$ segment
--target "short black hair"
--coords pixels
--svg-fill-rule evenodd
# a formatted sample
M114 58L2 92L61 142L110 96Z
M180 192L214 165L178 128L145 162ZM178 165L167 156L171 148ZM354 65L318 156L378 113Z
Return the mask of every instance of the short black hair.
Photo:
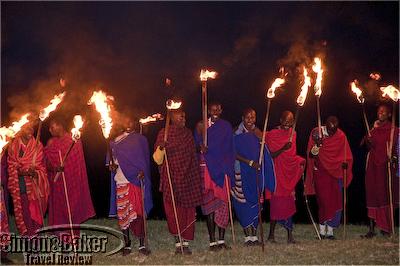
M249 107L247 108L245 108L242 112L242 116L245 117L248 113L252 112L256 112L253 108Z
M65 129L63 130L67 130L68 126L67 117L61 113L54 113L50 115L49 120L49 126L51 123L55 123L62 126Z

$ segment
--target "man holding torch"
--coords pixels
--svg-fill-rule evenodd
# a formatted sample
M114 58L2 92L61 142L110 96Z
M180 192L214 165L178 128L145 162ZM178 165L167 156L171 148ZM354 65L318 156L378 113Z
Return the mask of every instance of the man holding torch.
M266 198L270 200L270 220L271 218L270 230L268 240L274 243L275 239L274 234L276 222L282 225L287 231L287 243L295 243L292 233L293 229L293 225L292 216L296 213L295 196L295 187L302 175L305 163L305 159L297 155L296 144L296 134L293 130L294 119L292 111L284 111L281 116L280 121L280 126L267 132L265 137L265 141L270 151L274 164L274 169L276 177L276 187L274 192L266 191Z
M228 226L230 214L230 195L229 197L230 186L229 182L234 180L234 172L235 154L233 142L233 130L231 124L227 121L220 118L222 111L221 103L211 103L208 108L209 119L207 121L207 147L203 142L203 127L202 122L198 123L195 133L196 142L202 155L201 164L201 169L203 177L203 199L202 210L204 215L207 215L207 224L211 251L216 251L222 248L229 249L230 247L225 244L225 230ZM215 234L216 225L218 228L218 241L216 241Z
M321 238L331 239L335 239L333 230L339 227L342 214L343 203L342 190L343 186L348 187L352 179L352 167L353 159L351 150L346 136L344 132L338 128L339 122L335 116L329 116L326 121L326 126L321 126L322 140L319 136L318 128L314 128L309 136L307 155L308 153L305 192L306 195L315 194L317 199L320 229L320 234ZM320 144L320 148L318 153L313 153L312 148L315 143Z
M179 109L169 110L171 118L171 125L160 130L158 134L154 149L153 159L159 165L160 177L160 186L159 190L163 193L163 202L169 231L175 238L176 255L182 253L190 255L189 241L194 240L194 235L196 216L196 206L200 206L202 202L201 185L201 179L195 144L192 133L185 125L186 121L185 112ZM164 133L167 129L167 134Z
M78 139L63 163L60 157L64 158L68 151L71 145L74 141L71 134L66 131L66 127L63 123L64 119L59 116L53 116L49 124L49 130L52 136L49 140L44 151L46 159L48 175L50 185L49 206L49 218L48 222L49 226L58 225L66 225L70 223L70 217L73 224L78 224L82 223L95 215L89 188L85 162L83 150L81 141ZM63 178L54 178L60 174L56 173L64 173L66 181L66 188L64 188ZM68 191L68 204L65 192ZM66 227L64 234L69 234ZM69 239L61 239L69 242ZM61 232L56 233L59 237Z
M388 166L387 144L390 142L390 138L392 127L390 119L392 115L392 111L389 105L383 103L378 106L377 115L378 120L374 123L374 127L370 132L370 136L366 136L366 142L369 153L367 160L365 180L366 190L366 201L368 212L368 216L370 220L369 231L364 237L371 238L375 236L375 224L380 229L383 234L388 234L393 233L391 227L390 201L389 200L390 193L389 189ZM394 132L392 155L390 159L390 163L392 178L391 191L393 204L398 208L399 200L399 187L398 166L397 159L398 153L397 149L399 132L398 127L394 127Z
M44 161L43 146L40 142L37 143L33 135L34 131L31 122L23 126L20 132L12 142L8 150L8 174L9 172L8 186L13 202L16 225L20 235L32 236L36 234L36 230L40 229L44 224L43 220L49 194L49 185Z
M129 229L139 240L139 252L144 255L149 255L150 251L146 245L145 239L146 233L145 219L153 206L151 194L151 179L150 172L149 151L147 139L142 135L131 131L120 126L114 125L110 145L114 159L115 164L110 164L111 180L111 184L110 207L109 216L113 217L117 216L119 225L124 235L125 246L123 250L123 256L128 255L131 250L129 236ZM144 186L140 185L143 178ZM110 162L110 158L107 158L106 162ZM131 128L128 121L127 127Z

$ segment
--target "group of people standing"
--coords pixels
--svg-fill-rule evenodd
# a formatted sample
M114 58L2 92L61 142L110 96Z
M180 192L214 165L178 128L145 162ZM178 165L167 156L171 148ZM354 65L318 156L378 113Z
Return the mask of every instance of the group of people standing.
M52 136L45 147L34 136L34 123L25 124L19 133L11 142L6 153L1 156L1 223L2 245L9 244L4 236L9 234L6 201L10 192L15 219L16 228L21 236L31 237L37 234L37 230L43 227L45 214L48 210L48 226L58 226L52 232L65 242L71 243L74 237L79 237L79 230L69 230L69 224L80 224L95 215L89 188L86 167L82 145L79 140L74 145L64 163L62 163L64 157L73 141L72 137L67 131L62 119L56 117L49 122L49 130ZM1 255L3 260L7 255L2 248Z
M209 237L209 251L216 251L231 248L225 241L225 231L232 216L232 208L244 232L244 242L246 246L261 245L257 234L264 199L270 201L270 228L267 240L275 243L275 224L281 224L287 231L287 243L294 243L292 218L296 211L295 198L295 186L305 174L304 191L306 195L317 195L319 231L321 238L334 239L334 229L340 225L343 206L343 187L348 187L352 179L353 157L346 135L339 127L339 120L334 115L327 118L324 126L312 130L308 142L306 159L299 156L296 149L296 133L293 129L294 119L293 113L286 111L282 113L279 126L265 133L256 127L256 111L250 108L243 110L242 122L234 129L229 122L221 118L222 106L218 102L208 105L207 131L202 121L198 123L194 133L185 126L186 121L185 112L180 109L170 111L170 124L159 131L151 157L159 167L160 177L160 191L163 195L163 203L169 231L174 238L176 253L191 254L189 243L194 237L196 218L196 207L200 206L206 220ZM50 123L51 138L45 147L33 137L33 125L26 125L12 142L8 150L7 160L2 159L2 192L10 191L13 202L16 225L20 234L31 236L43 225L43 217L48 208L48 225L79 224L95 215L90 195L81 141L74 145L68 158L62 163L63 158L73 140L61 120L53 119ZM132 130L132 125L115 125L112 130L110 146L111 151L105 160L111 172L110 215L118 218L118 224L124 236L125 246L122 251L124 256L131 252L130 232L139 239L139 252L145 255L151 254L146 239L147 235L146 218L153 205L151 192L150 151L146 137ZM376 235L375 225L385 234L391 234L391 209L398 206L399 170L397 160L399 131L391 122L391 109L382 103L378 108L376 121L373 128L363 141L369 150L365 178L368 215L371 221L368 233L362 237L371 238ZM7 230L7 215L2 198L1 213L2 231ZM393 155L388 159L387 144L393 138ZM391 180L393 204L389 202L388 180ZM388 166L393 178L388 179ZM70 234L80 234L75 230ZM260 143L264 145L262 153Z
M312 130L308 143L307 158L303 158L296 153L296 132L293 132L294 117L292 112L286 111L282 113L279 126L264 133L256 127L256 111L250 108L243 111L241 122L234 130L229 122L221 118L222 106L218 102L208 106L207 130L205 138L203 121L198 123L193 133L185 126L186 118L185 112L181 109L170 111L171 124L159 131L152 156L159 168L160 176L160 191L163 195L163 201L169 232L174 237L176 253L191 254L189 243L194 239L196 216L196 207L201 206L202 213L206 216L206 222L209 235L209 251L215 251L231 248L225 241L225 231L229 224L232 208L244 232L244 242L246 246L261 245L256 232L261 221L259 216L265 199L270 200L270 226L268 241L275 243L275 223L281 224L287 231L287 243L294 243L292 218L296 211L295 198L295 188L300 179L305 176L305 195L315 194L318 202L319 232L321 238L334 239L334 229L340 225L343 206L343 187L351 184L353 157L346 135L339 127L339 120L333 116L328 117L324 126ZM377 110L378 119L370 133L364 140L369 150L367 165L366 182L368 217L372 220L369 232L362 237L370 238L375 236L375 224L385 234L391 233L387 167L388 159L392 168L393 206L398 206L398 169L396 165L398 128L391 128L391 109L383 103ZM143 218L151 207L150 180L149 166L145 162L149 157L148 145L145 137L120 127L112 144L114 160L120 162L121 174L126 177L123 182L117 177L119 168L114 166L113 183L117 183L117 196L112 192L111 202L117 201L118 210L126 210L118 202L125 197L129 198L130 211L118 213L119 224L129 217L137 217L142 224ZM130 189L127 196L118 190L118 183L125 182L138 189L138 181L142 175L145 207L141 207L140 197L130 195ZM389 159L381 146L390 140L391 130L395 137L393 156ZM150 253L144 243L145 231L134 231L131 226L131 231L140 239L139 252L146 254ZM130 253L129 232L126 231L127 239L124 254ZM265 145L262 154L260 142Z

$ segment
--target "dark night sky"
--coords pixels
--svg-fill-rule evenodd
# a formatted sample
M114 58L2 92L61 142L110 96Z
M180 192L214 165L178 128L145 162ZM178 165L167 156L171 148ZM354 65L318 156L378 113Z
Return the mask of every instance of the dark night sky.
M341 127L348 135L355 158L354 180L349 190L349 222L365 221L364 169L365 150L357 146L364 132L360 107L349 90L349 82L357 77L365 89L368 116L372 122L375 117L378 85L394 84L398 88L399 62L399 4L395 2L210 2L141 3L135 2L1 2L2 61L1 108L2 125L28 110L36 110L59 90L58 78L67 78L69 94L61 110L71 116L79 112L89 117L83 137L92 195L98 215L105 216L108 203L108 175L102 165L105 146L92 112L85 104L94 89L102 88L115 97L115 105L118 111L137 118L155 112L162 112L167 93L163 85L166 76L173 80L176 95L184 100L188 126L192 128L201 115L199 73L201 68L206 67L219 71L219 78L209 83L209 99L220 101L223 105L225 118L235 125L240 121L241 110L250 106L257 110L260 126L265 114L265 91L277 76L280 65L289 71L284 89L278 92L272 104L270 128L277 124L281 112L286 109L295 110L295 100L299 91L299 69L304 63L309 65L315 55L322 56L325 71L321 101L322 116L337 115L341 122ZM305 107L301 110L298 127L298 150L303 156L309 132L316 125L315 100L310 91ZM152 147L156 132L163 125L159 124L147 129L146 134ZM307 221L302 200L299 196L297 221ZM381 73L383 78L379 84L368 79L368 74L374 71ZM159 218L162 214L159 194L155 195L157 203L153 216ZM152 171L156 191L158 172ZM301 194L301 183L297 191ZM44 134L43 141L49 136Z

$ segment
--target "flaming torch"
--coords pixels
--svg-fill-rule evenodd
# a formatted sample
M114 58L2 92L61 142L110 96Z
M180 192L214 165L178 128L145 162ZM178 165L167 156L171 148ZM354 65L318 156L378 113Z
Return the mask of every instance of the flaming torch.
M286 82L283 78L276 78L267 92L267 107L262 136L258 163L259 163L260 167L263 167L262 163L264 159L265 137L266 133L269 116L271 101L273 100L271 99L275 97L275 90L280 87ZM261 192L259 190L259 178L260 172L260 168L257 172L256 181L257 185L258 205L258 215L260 230L260 236L262 245L262 251L264 251L264 237L262 224L261 209L261 204L260 200L261 196Z
M111 166L115 166L114 159L112 155L112 153L110 145L110 138L109 140L111 130L113 125L111 115L110 117L111 107L109 103L109 102L114 100L115 99L111 96L107 95L107 94L100 90L101 91L94 91L92 95L92 96L88 102L88 106L94 104L97 111L100 115L101 116L99 121L100 127L101 125L103 135L104 137L107 141L107 153L109 154L110 160L110 164Z
M164 118L161 114L157 113L150 116L145 117L147 118L143 118L139 119L140 129L140 134L142 134L143 130L143 126L152 122L157 122L155 121L163 120Z
M167 155L167 149L168 148L164 147L165 162L166 166L167 174L171 196L172 203L174 212L175 221L177 226L178 236L180 242L181 252L183 255L183 245L181 233L177 212L175 200L174 191L171 178L171 174ZM164 142L166 143L168 139L168 133L170 121L170 114L171 110L175 110L180 108L182 103L183 102L176 102L170 99L171 100L167 100L166 105L167 111L165 128L164 129Z
M36 143L34 155L32 159L32 166L35 163L37 154L37 146L40 139L41 130L43 121L48 118L51 112L53 112L62 101L65 96L66 92L63 92L59 94L54 96L49 105L41 110L39 114L39 122L38 129L36 137Z
M400 98L400 94L399 90L392 85L389 85L385 87L381 87L380 89L382 93L382 97L386 97L386 96L393 100L392 118L392 122L390 136L390 142L386 143L386 147L388 159L387 167L388 169L389 197L390 205L391 227L391 237L394 238L395 231L394 224L394 214L393 203L392 180L392 173L391 168L393 144L395 124L395 114L396 104L399 100Z
M207 129L208 125L207 120L207 81L210 77L210 79L215 79L217 75L217 72L202 69L200 74L200 78L202 85L202 106L203 126L203 143L206 148L207 146Z
M29 122L28 118L30 114L28 113L22 116L19 121L17 121L13 122L11 126L7 127L4 126L0 128L0 156L10 140L11 139L15 137L15 136L21 129L25 124Z
M294 123L292 128L291 133L289 138L289 142L292 142L293 136L297 123L299 112L300 108L304 105L307 95L309 87L311 87L311 79L308 75L307 69L304 66L303 68L303 72L304 80L303 84L301 88L301 91L296 101L298 106L297 106Z
M318 128L319 137L322 138L321 123L320 100L319 102L319 100L322 93L322 77L323 71L322 66L322 62L320 58L316 57L315 59L314 57L314 64L312 67L313 71L317 74L316 81L314 86L314 90L316 98L317 106Z
M355 80L349 84L351 89L355 94L359 103L360 103L362 107L363 115L364 120L367 131L367 133L369 137L371 136L370 131L369 125L365 110L365 106L364 105L365 99L362 94L362 90L358 87L358 82L359 81Z

